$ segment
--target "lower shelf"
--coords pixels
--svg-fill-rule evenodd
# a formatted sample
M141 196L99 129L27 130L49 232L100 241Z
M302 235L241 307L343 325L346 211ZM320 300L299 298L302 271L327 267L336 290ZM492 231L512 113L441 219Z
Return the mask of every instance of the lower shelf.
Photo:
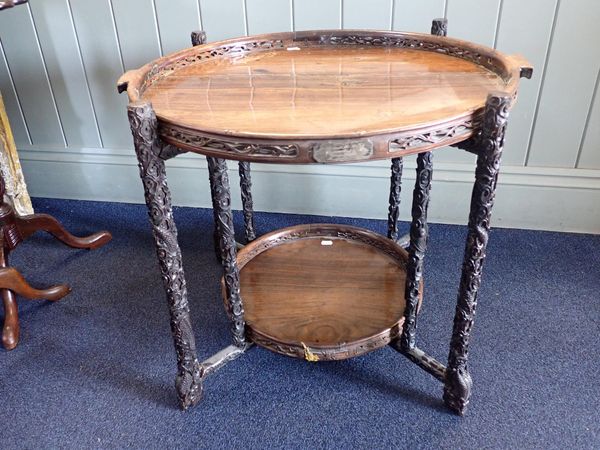
M346 359L384 346L401 333L403 323L405 279L405 269L408 253L389 239L364 229L348 226L324 224L312 224L287 228L262 236L238 252L238 263L240 267L241 294L244 305L248 337L257 344L279 353L312 361Z

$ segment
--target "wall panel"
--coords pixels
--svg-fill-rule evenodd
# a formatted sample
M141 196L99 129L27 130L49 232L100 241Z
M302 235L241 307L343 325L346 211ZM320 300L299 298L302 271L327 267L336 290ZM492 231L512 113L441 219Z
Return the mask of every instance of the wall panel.
M401 31L412 31L417 32L430 33L432 20L437 18L444 17L446 0L423 0L419 1L407 0L395 0L393 23L393 29Z
M123 62L126 70L135 69L154 59L161 56L161 48L157 22L153 0L133 0L121 1L117 0L112 2L117 35Z
M594 99L588 119L584 137L583 137L580 150L580 154L577 166L579 168L600 169L600 96L598 92L600 80L600 72L599 72L596 83L594 94Z
M69 3L65 0L52 2L31 2L31 8L56 102L61 119L66 140L68 146L76 147L87 146L92 147L101 145L94 109L73 23Z
M378 30L389 30L391 27L391 13L393 0L370 0L367 6L363 0L343 0L343 28L347 29L362 28Z
M505 226L600 232L597 208L584 208L600 199L600 97L597 93L600 59L596 44L600 41L600 3L593 0L338 0L29 0L29 6L20 6L0 13L0 85L32 194L64 197L143 202L126 114L126 96L116 94L116 81L126 68L137 67L160 55L189 47L191 30L204 29L210 41L269 31L339 28L373 28L428 32L433 18L448 16L450 36L468 39L510 53L522 53L535 67L533 80L523 80L518 104L511 113L494 224ZM255 167L256 209L384 218L386 214L389 162L346 166ZM464 223L472 181L475 156L454 148L436 150L431 220ZM175 203L208 206L208 190L198 193L197 180L206 174L203 159L184 156L168 163L174 174ZM406 204L412 190L414 158L407 158L403 216L406 220L411 210ZM275 180L286 178L286 189L275 189ZM298 196L299 191L315 194Z
M132 140L126 116L126 97L117 95L116 86L117 81L125 69L116 34L111 2L107 1L87 0L70 0L75 27L78 37L101 135L104 146L110 148L120 148L132 146Z
M557 167L575 167L580 143L583 135L595 84L600 65L600 54L597 49L600 38L600 4L597 0L561 1L546 69L527 165Z
M254 164L252 173L255 210L355 217L385 218L387 213L387 199L389 191L389 169L372 164L344 165L299 166L291 170L286 166ZM540 169L503 166L496 203L493 214L493 226L600 233L600 208L588 207L600 203L600 179L595 171L544 168ZM66 153L50 157L48 152L24 151L21 156L31 180L29 186L32 194L53 197L144 203L135 156L112 156L99 153L84 156L86 164L67 178L60 176L83 158ZM472 165L436 164L428 221L433 222L466 224L473 177ZM211 207L205 158L184 155L166 162L175 205ZM401 220L408 220L410 216L410 202L415 171L414 158L406 158L402 195ZM237 169L235 164L229 164L232 183L232 207L240 210L240 199L235 180ZM112 181L104 185L88 183L90 179Z
M12 77L29 130L33 144L42 144L46 143L59 146L65 145L62 129L48 77L28 5L3 11L0 17L0 38L11 71ZM20 40L18 36L28 37Z
M190 35L191 31L202 30L201 17L198 0L155 0L155 4L163 53L168 54L191 46Z
M215 41L247 35L246 22L245 0L200 0L200 5L204 30L207 34L208 41Z
M472 41L486 46L493 47L501 0L447 0L448 36ZM436 161L455 163L473 163L475 160L475 156L464 151L453 148L449 148L441 151L436 154Z
M449 21L449 28L448 35L454 37L472 41L484 45L493 47L495 40L495 36L501 0L448 0L447 9L447 17Z
M557 0L530 0L526 2L519 0L504 0L496 41L498 50L511 54L518 54L525 55L534 68L534 74L532 80L524 80L520 87L518 102L515 108L511 112L511 119L506 138L506 144L503 157L504 162L510 164L523 164L526 156L544 69L545 63L556 11Z
M342 0L294 0L294 22L295 30L330 29L336 29L341 28L341 18Z
M28 132L27 127L13 82L9 67L4 52L2 44L0 39L0 89L8 116L10 119L11 128L17 147L28 146L31 142Z
M258 34L282 31L292 31L292 25L291 0L246 0L248 30L248 34Z

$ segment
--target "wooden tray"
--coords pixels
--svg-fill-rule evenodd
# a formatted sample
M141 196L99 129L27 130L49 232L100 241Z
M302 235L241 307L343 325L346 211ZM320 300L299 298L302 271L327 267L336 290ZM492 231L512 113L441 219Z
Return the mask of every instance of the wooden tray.
M243 248L238 254L238 263L240 268L241 290L249 339L260 345L281 354L315 361L346 359L385 346L401 332L403 322L405 278L406 251L389 239L357 227L325 224L315 224L290 227L265 235Z
M414 33L344 30L326 30L262 35L229 40L197 46L162 58L124 75L119 82L119 90L127 90L131 102L151 102L159 122L159 134L164 141L190 151L231 159L284 163L336 163L388 158L430 150L465 140L473 134L489 92L500 91L516 97L520 75L528 70L527 64L517 57L504 55L490 48L451 38Z

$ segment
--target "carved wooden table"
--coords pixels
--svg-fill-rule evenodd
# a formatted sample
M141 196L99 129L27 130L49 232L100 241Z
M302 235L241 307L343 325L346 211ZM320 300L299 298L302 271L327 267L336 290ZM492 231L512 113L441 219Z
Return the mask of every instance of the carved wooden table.
M178 360L177 391L183 409L195 404L201 399L203 379L224 363L240 355L253 343L285 355L316 361L350 358L389 344L444 383L444 400L451 409L462 415L468 403L472 384L467 365L467 355L508 113L515 100L520 77L530 77L532 70L524 61L481 46L445 37L446 21L434 20L431 34L342 30L270 34L205 44L203 32L191 34L195 47L167 56L128 73L119 80L119 92L127 91L130 101L128 112L171 316L171 326ZM295 226L255 238L250 190L250 161L281 164L344 163L391 158L392 164L388 237L350 226L326 224ZM426 219L432 170L432 150L452 144L477 154L469 227L448 362L446 367L416 346L416 321L422 293L422 272L428 232ZM188 151L207 155L216 230L216 249L224 267L223 294L231 322L234 345L199 363L188 307L187 292L163 160ZM410 237L398 237L398 217L403 156L417 153L417 174L413 197ZM239 160L247 245L236 252L226 159Z

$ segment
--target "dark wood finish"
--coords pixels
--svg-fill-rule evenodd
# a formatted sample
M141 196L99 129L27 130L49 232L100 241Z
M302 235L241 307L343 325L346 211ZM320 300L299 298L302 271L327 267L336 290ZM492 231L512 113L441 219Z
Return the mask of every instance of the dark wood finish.
M420 153L417 157L416 179L413 194L412 209L411 213L412 219L409 237L410 238L408 247L409 261L407 269L406 293L406 307L404 313L406 324L400 339L400 347L408 356L416 348L416 314L420 282L423 275L424 259L428 238L428 228L427 217L433 169L433 156L432 152ZM444 18L432 20L431 35L446 36L448 21Z
M301 225L276 231L259 238L239 252L238 261L240 267L241 289L249 337L258 344L285 355L315 360L346 359L386 345L401 332L403 322L406 251L389 240L372 232L355 227L324 224Z
M194 336L190 318L187 296L187 288L183 269L181 252L177 239L177 230L174 222L170 191L167 183L164 159L159 158L163 147L158 138L156 126L157 120L151 107L147 102L128 105L128 115L144 190L144 194L154 238L161 274L169 308L171 331L177 355L178 372L175 383L180 405L185 409L198 403L203 395L203 371L198 360Z
M12 267L7 267L0 269L0 285L5 289L28 299L45 299L51 301L55 301L59 300L68 294L71 290L69 286L65 285L59 285L49 288L40 290L32 287L28 284L19 271Z
M245 242L248 243L256 239L256 233L254 227L253 206L253 202L251 190L252 185L250 163L245 161L239 161L239 168L240 186L242 202L242 207L244 218L244 226Z
M0 295L2 296L4 312L4 318L2 334L2 345L8 350L14 349L18 344L20 336L20 330L18 314L18 307L14 292L8 289L0 289ZM0 233L0 271L8 270L8 253L10 252L4 250L4 240L3 233ZM18 285L18 283L10 283L14 285Z
M412 212L412 220L410 230L410 241L408 249L408 259L405 295L406 307L404 313L406 323L401 338L401 347L407 351L415 347L417 311L419 294L419 289L423 275L423 266L428 237L428 229L427 216L432 177L432 152L428 152L417 155L417 162L415 186L413 191Z
M68 246L81 249L95 249L110 241L111 237L110 233L104 231L82 238L74 236L64 229L56 219L46 214L36 214L18 217L9 203L3 202L0 206L0 293L2 297L4 310L4 322L2 334L2 344L8 350L13 350L19 343L20 329L18 317L18 307L15 297L15 293L27 299L45 299L53 301L59 300L71 291L68 285L59 285L39 290L30 286L20 272L9 266L8 259L9 253L13 250L25 239L37 231L46 231ZM0 174L0 199L4 198L4 183Z
M403 238L398 233L400 209L401 182L402 176L403 162L402 158L393 158L391 166L390 192L388 214L388 238L398 242ZM444 18L440 18L432 20L431 34L438 36L447 36L447 29L448 21ZM420 177L419 171L416 178Z
M414 363L433 376L440 381L444 382L446 375L446 367L434 358L427 354L422 350L415 346L407 350L402 347L401 340L398 339L391 341L390 346L401 353Z
M485 259L489 234L491 213L495 198L495 193L511 99L506 93L496 92L489 95L486 106L481 133L477 142L479 149L475 178L471 201L467 236L451 341L444 390L444 402L453 410L461 415L465 412L471 393L472 381L468 368L468 353L470 338L474 320L478 290L481 283L482 270Z
M388 213L388 228L387 237L397 243L400 237L399 232L400 203L401 199L401 185L403 166L403 158L393 158L391 164L390 189Z
M224 268L223 291L236 346L213 357L217 365L248 347L249 340L280 353L313 361L352 357L388 343L445 385L444 398L448 406L462 415L470 395L471 381L467 366L467 353L481 272L507 114L516 99L519 77L531 77L531 66L520 57L507 56L489 48L443 36L448 28L445 20L434 20L431 34L343 30L278 33L205 44L161 58L121 77L117 89L128 92L130 119L168 295L180 370L186 367L186 390L178 384L179 395L192 391L212 364L190 364L195 350L185 294L185 285L163 168L156 161L168 145L208 156L219 246ZM236 255L229 188L225 159L279 163L339 163L393 158L397 170L402 156L419 153L412 212L413 217L408 255L396 242L363 230L333 225L306 225L278 231L254 240ZM431 178L431 150L450 145L459 146L479 155L465 256L447 368L415 345L416 319L422 293L423 259L427 241L427 208ZM391 179L389 237L396 237L400 175L398 169ZM320 259L322 238L331 239L330 257ZM167 214L168 224L158 221Z
M332 30L313 32L279 33L205 44L170 55L124 75L119 82L119 91L127 90L131 101L144 99L152 102L159 121L159 134L164 141L191 151L228 159L284 163L344 162L391 158L438 148L464 140L471 136L483 111L487 92L500 89L515 97L523 62L485 47L450 38L412 33Z
M191 34L191 40L192 46L196 46L205 44L207 40L207 36L205 32L201 30L199 31L192 31Z
M440 18L438 19L434 19L432 22L431 33L432 35L441 36L447 36L448 26L448 20L444 18Z
M219 246L224 273L224 280L227 311L231 321L231 327L234 345L244 350L248 345L246 338L244 315L244 309L240 292L240 282L232 211L231 206L230 188L226 161L218 158L207 157L209 176L211 180L211 192L219 239Z
M215 195L215 186L213 180L214 177L210 176L210 170L209 173L209 183L211 194L212 205L213 219L213 244L215 255L217 262L222 263L221 256L220 237L218 213L218 206L216 203L217 199ZM210 167L212 157L207 156L206 159L209 166Z

